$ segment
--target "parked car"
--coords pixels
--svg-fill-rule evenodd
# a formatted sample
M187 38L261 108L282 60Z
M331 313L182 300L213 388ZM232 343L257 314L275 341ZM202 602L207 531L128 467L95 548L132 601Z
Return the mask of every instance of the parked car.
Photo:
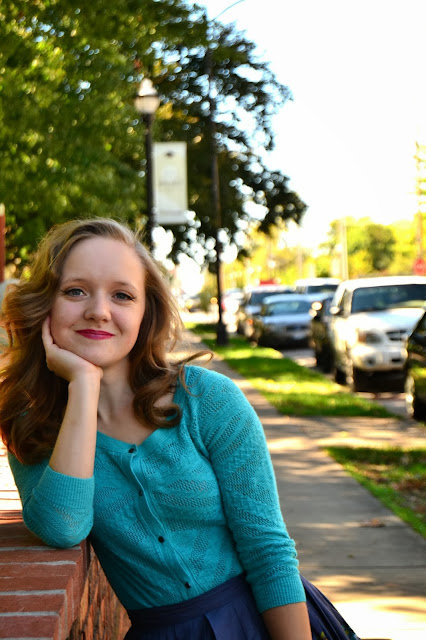
M371 386L371 379L374 374L397 377L402 381L406 356L405 341L425 309L426 291L426 277L416 276L383 276L385 277L355 279L342 282L336 291L332 303L330 329L334 361L335 378L337 382L350 384L354 391L369 390Z
M247 290L237 312L237 333L251 339L253 332L253 315L259 313L264 299L268 296L292 292L293 290L291 287L283 285L261 285Z
M335 292L340 282L339 279L328 277L316 277L312 278L299 279L295 283L295 292L303 294L320 294L330 292Z
M223 305L223 310L228 313L234 314L237 313L238 309L244 298L244 290L237 288L229 289L224 292L222 303Z
M406 348L405 381L405 399L407 412L409 416L417 420L426 421L426 311L407 339Z
M285 346L297 344L307 344L311 317L310 312L312 301L310 296L294 294L288 294L276 295L272 297L265 297L260 312L253 317L253 340L260 345L281 348Z
M333 353L330 330L331 315L330 310L333 298L333 294L325 294L321 301L316 301L312 304L310 312L311 317L309 335L309 346L313 349L317 365L323 372L328 373L332 370L333 364Z

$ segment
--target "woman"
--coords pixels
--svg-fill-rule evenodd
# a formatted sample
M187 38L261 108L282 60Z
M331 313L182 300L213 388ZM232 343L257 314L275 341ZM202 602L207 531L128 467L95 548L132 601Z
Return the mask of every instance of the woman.
M289 537L280 512L273 471L261 425L245 397L228 378L186 362L173 363L168 356L179 337L180 321L173 299L156 266L139 240L127 227L110 219L72 221L52 229L41 243L29 276L7 294L3 307L3 321L10 338L10 347L4 355L0 404L0 423L10 462L21 497L25 524L49 545L63 547L73 546L89 535L106 575L133 622L127 640L186 638L310 640L312 635L293 541Z

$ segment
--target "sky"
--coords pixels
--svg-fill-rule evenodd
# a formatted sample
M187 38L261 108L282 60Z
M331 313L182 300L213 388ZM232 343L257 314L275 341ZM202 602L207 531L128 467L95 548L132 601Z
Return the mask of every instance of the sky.
M415 191L416 167L415 163L416 141L426 144L426 84L425 80L426 0L260 0L243 0L232 7L233 0L204 0L200 5L205 7L211 20L224 10L219 19L225 23L234 23L256 44L259 56L269 63L278 80L289 87L294 96L274 119L275 149L266 156L270 167L281 171L290 178L289 186L310 206L301 225L300 238L305 246L315 246L325 239L331 221L343 217L369 217L382 224L413 218L417 210Z

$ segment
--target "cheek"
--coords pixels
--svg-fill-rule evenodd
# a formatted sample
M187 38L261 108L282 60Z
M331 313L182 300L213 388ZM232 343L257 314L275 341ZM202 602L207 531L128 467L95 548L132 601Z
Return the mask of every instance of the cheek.
M140 312L134 316L131 321L127 323L127 331L129 336L129 340L131 340L133 346L136 341L138 337L143 318L143 312Z
M60 339L60 337L64 329L72 323L72 310L66 308L64 304L59 303L55 303L52 308L50 315L50 327L52 336L55 342Z
M129 332L132 336L132 338L135 342L139 334L140 328L142 321L142 317L138 316L134 321L130 327L129 325Z

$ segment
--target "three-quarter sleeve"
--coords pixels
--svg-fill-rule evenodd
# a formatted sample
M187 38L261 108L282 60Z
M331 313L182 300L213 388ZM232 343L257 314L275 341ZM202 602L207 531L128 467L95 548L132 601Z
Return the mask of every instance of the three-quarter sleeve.
M32 465L25 465L19 462L16 457L9 453L8 459L21 499L23 510L23 519L27 527L47 544L54 547L65 548L74 546L87 537L93 524L94 477L85 479L68 476L54 471L49 465L48 460Z
M305 600L305 593L299 576L297 555L294 542L288 534L281 512L275 476L262 425L255 411L234 382L223 376L216 375L213 385L210 374L205 381L202 393L202 406L198 423L201 437L205 445L218 480L228 524L235 540L237 550L251 586L260 611L273 607Z

